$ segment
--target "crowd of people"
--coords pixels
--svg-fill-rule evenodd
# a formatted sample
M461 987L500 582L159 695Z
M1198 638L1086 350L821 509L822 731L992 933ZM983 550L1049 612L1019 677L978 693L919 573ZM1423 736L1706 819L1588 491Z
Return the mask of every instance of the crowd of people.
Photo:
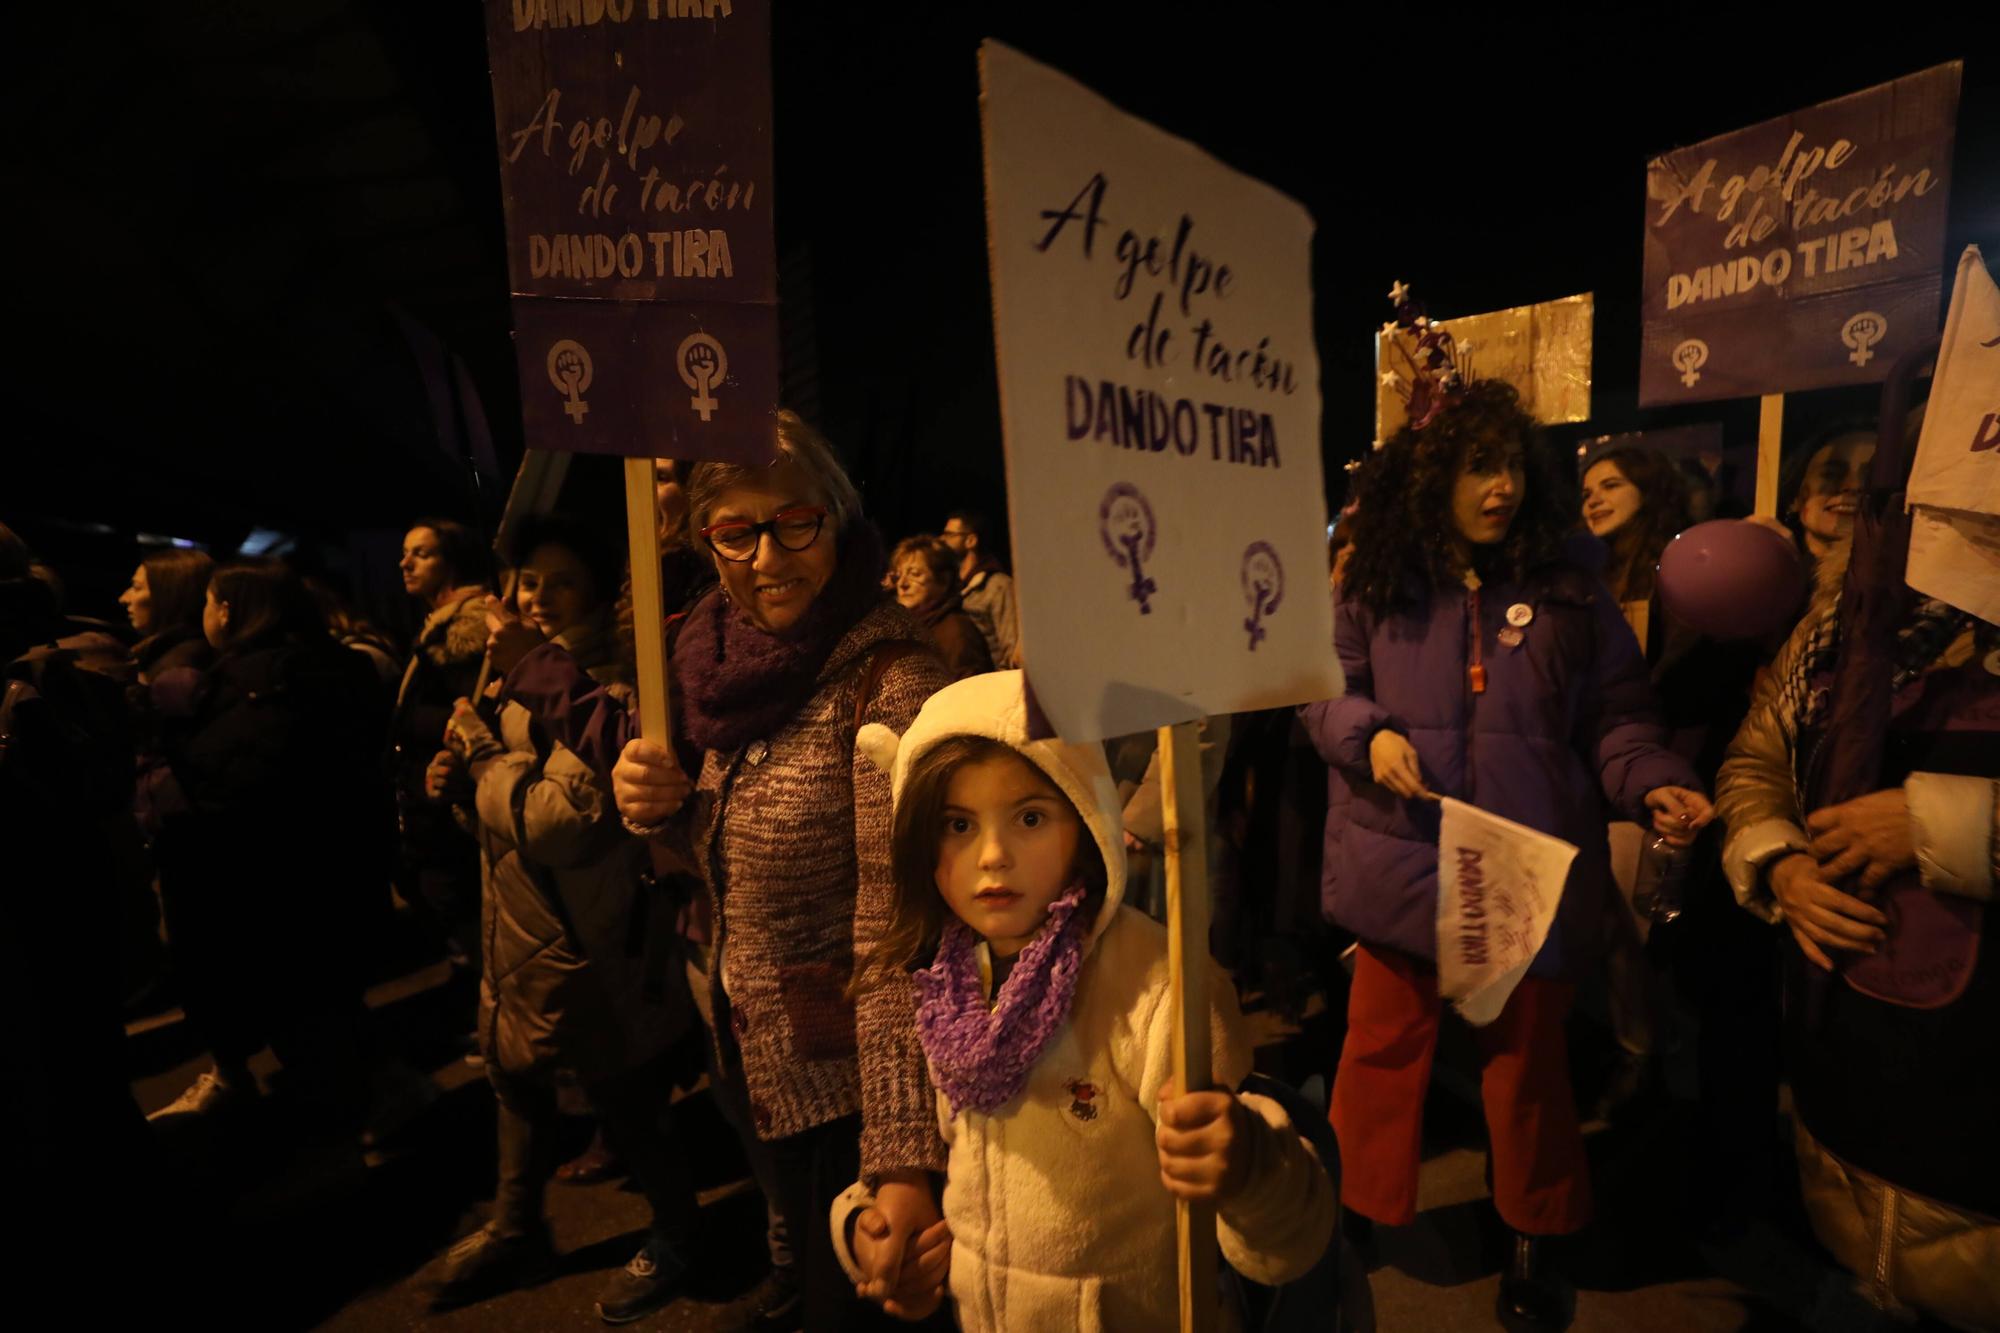
M1477 382L1364 460L1328 546L1343 697L1206 725L1203 754L1216 886L1212 1089L1174 1086L1166 935L1151 906L1159 764L1145 747L1069 744L1036 731L1016 597L990 518L967 509L888 548L828 441L784 412L769 465L658 461L667 681L637 681L623 535L589 515L546 514L511 526L499 555L462 523L425 517L403 539L402 585L422 619L407 652L283 562L148 553L123 596L128 639L66 621L59 577L0 529L0 762L8 843L63 854L78 891L120 906L120 959L166 944L174 996L209 1060L151 1127L245 1116L279 1093L369 1142L396 1134L436 1091L367 1021L365 969L391 910L422 919L464 997L465 1059L483 1067L498 1125L491 1217L439 1256L429 1280L439 1310L538 1282L554 1269L545 1184L627 1175L650 1208L646 1239L597 1296L606 1323L634 1321L679 1296L705 1245L687 1154L666 1115L679 1062L695 1057L764 1198L769 1269L748 1302L750 1327L1170 1328L1176 1199L1213 1204L1238 1326L1328 1328L1353 1319L1384 1229L1415 1220L1427 1090L1445 1011L1436 968L1439 798L1448 795L1577 847L1550 935L1494 1022L1473 1029L1494 1207L1509 1239L1496 1315L1509 1327L1563 1328L1574 1307L1561 1244L1594 1214L1584 1124L1663 1098L1669 1047L1696 1044L1697 1183L1716 1237L1768 1216L1794 1181L1820 1242L1879 1308L1968 1328L2000 1328L1995 978L1976 963L1995 876L1997 629L1902 588L1887 630L1855 628L1847 547L1877 441L1873 424L1841 423L1795 452L1776 525L1811 570L1810 596L1767 641L1722 641L1678 619L1655 573L1675 534L1730 504L1704 467L1624 442L1570 464L1501 383ZM48 1122L95 1086L107 1133L139 1135L116 1034L130 979L43 963L32 973ZM1315 992L1343 1020L1305 1061L1262 1059L1239 1010L1247 995L1299 1014ZM1602 995L1615 1057L1603 1098L1580 1106L1568 1054L1582 996ZM1873 751L1852 759L1849 681L1873 663L1885 694ZM635 690L669 688L672 742L641 736ZM589 1115L599 1135L582 1158L559 1161L563 1114ZM1309 1068L1332 1074L1322 1105L1289 1084Z

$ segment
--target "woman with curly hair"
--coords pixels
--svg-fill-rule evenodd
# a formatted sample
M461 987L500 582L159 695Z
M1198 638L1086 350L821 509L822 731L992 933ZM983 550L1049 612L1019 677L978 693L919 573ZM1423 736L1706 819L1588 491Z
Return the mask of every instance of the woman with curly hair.
M1568 1305L1541 1238L1576 1232L1590 1216L1590 1186L1564 1051L1564 1019L1577 975L1591 964L1609 868L1601 802L1606 799L1682 843L1712 815L1688 765L1664 747L1643 662L1630 629L1596 577L1563 553L1577 505L1558 459L1509 385L1475 380L1419 430L1400 430L1360 473L1352 557L1336 609L1336 641L1349 693L1303 710L1316 747L1332 769L1324 896L1329 916L1360 939L1331 1115L1341 1146L1343 1200L1357 1232L1414 1220L1424 1097L1441 1014L1436 956L1439 796L1448 795L1579 846L1547 941L1495 1022L1477 1030L1496 1207L1516 1238L1500 1292L1499 1315L1513 1326L1563 1328Z

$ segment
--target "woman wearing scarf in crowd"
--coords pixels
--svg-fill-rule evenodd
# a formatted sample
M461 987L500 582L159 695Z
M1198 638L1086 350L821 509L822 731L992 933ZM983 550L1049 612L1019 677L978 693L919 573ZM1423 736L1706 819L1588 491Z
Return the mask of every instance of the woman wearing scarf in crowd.
M528 709L511 700L491 715L462 701L452 716L449 746L433 758L426 787L433 798L452 800L481 846L485 873L480 1043L499 1109L499 1175L494 1219L452 1248L433 1299L441 1307L465 1304L544 1275L553 1257L541 1201L551 1171L561 1082L578 1085L651 1208L651 1229L643 1248L601 1294L597 1309L606 1322L626 1323L673 1299L689 1264L696 1205L680 1149L660 1123L671 1097L665 1054L686 1026L687 999L671 969L671 923L644 886L645 851L619 829L606 780L544 732ZM629 695L632 669L619 650L610 595L621 577L621 553L583 522L552 514L526 522L515 541L513 606L495 609L562 648L576 666L608 691ZM512 663L496 650L496 671Z
M909 537L897 545L889 563L895 582L896 600L923 625L953 680L993 670L993 661L985 638L970 615L962 608L956 573L958 561L946 543L933 537Z
M397 883L407 901L427 907L444 935L459 976L478 976L479 864L476 846L456 825L446 809L424 796L425 773L451 715L454 701L473 692L487 638L485 599L489 592L491 559L483 543L466 527L449 519L421 519L406 534L399 566L405 590L425 612L397 693L390 734L394 749L401 847Z
M853 746L858 726L875 721L902 732L926 698L948 680L917 621L879 596L884 554L830 445L793 413L778 413L775 461L766 467L700 462L689 475L690 523L709 548L721 581L669 634L677 755L635 736L637 720L545 645L525 654L505 678L502 697L523 701L564 744L612 771L619 808L630 828L673 845L695 873L685 924L697 1008L709 1022L711 1070L720 1103L738 1116L761 1183L778 1196L801 1255L806 1328L835 1330L881 1317L859 1302L834 1256L825 1220L832 1198L859 1173L874 1184L897 1236L916 1236L939 1219L926 1173L943 1169L945 1154L914 1022L915 998L907 977L849 998L856 961L872 952L890 915L889 779Z
M1901 584L1902 552L1870 560L1895 569L1896 586L1866 588L1877 601L1876 629L1853 629L1860 608L1846 542L1825 551L1809 608L1763 679L1717 779L1717 812L1728 825L1722 864L1741 904L1763 922L1782 924L1784 1067L1790 1086L1800 1193L1816 1236L1858 1279L1866 1298L1906 1319L1913 1308L1962 1330L2000 1327L2000 1151L1993 1134L2000 1117L2000 975L1992 955L1994 884L2000 880L2000 628ZM1827 799L1846 733L1881 736L1878 761L1860 797ZM1882 689L1886 728L1864 708L1842 717L1842 688L1868 676ZM1903 510L1897 493L1875 533L1878 543Z
M203 608L215 562L204 551L171 549L146 556L134 572L130 585L119 597L135 632L141 636L131 651L137 676L126 686L138 764L134 806L137 824L149 844L158 838L172 785L160 736L160 710L181 711L214 656L202 628Z
M1790 531L1808 567L1808 586L1817 586L1811 571L1850 538L1866 476L1876 449L1878 429L1873 420L1856 418L1830 423L1785 457L1779 495L1786 497L1783 524Z
M129 588L118 599L140 639L132 648L140 685L149 685L160 673L180 667L206 668L212 655L202 629L203 600L215 563L204 551L171 549L146 556L134 572Z
M1330 1107L1342 1155L1342 1197L1351 1218L1402 1226L1415 1218L1423 1101L1442 1008L1435 969L1440 794L1574 843L1579 849L1546 942L1495 1022L1477 1030L1497 1211L1516 1235L1497 1310L1509 1325L1561 1328L1569 1314L1544 1238L1577 1232L1591 1216L1591 1186L1566 1063L1563 1025L1576 979L1602 958L1600 919L1610 869L1601 812L1605 801L1682 844L1711 813L1689 765L1664 747L1637 643L1600 583L1563 553L1577 503L1551 448L1508 384L1435 382L1439 403L1396 434L1360 472L1354 554L1336 611L1336 641L1349 693L1303 710L1317 749L1333 770L1328 823L1346 825L1329 845L1328 914L1359 937L1348 1028Z

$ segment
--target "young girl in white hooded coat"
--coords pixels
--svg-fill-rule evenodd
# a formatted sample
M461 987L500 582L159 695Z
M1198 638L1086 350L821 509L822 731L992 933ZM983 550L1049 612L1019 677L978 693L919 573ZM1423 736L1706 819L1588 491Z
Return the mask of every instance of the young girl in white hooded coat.
M871 967L906 967L918 961L919 1022L949 1154L940 1225L920 1237L891 1236L857 1184L833 1208L834 1245L860 1288L909 1319L928 1315L947 1289L965 1330L1167 1329L1176 1325L1175 1195L1216 1203L1221 1254L1243 1277L1272 1286L1303 1276L1327 1248L1336 1208L1327 1173L1275 1102L1225 1091L1171 1096L1172 1026L1166 929L1121 901L1125 878L1119 800L1099 747L1031 739L1020 671L972 676L933 695L902 738L875 724L861 730L859 746L893 776L896 916ZM1250 1052L1228 978L1214 971L1213 1070L1218 1086L1233 1089L1250 1071Z

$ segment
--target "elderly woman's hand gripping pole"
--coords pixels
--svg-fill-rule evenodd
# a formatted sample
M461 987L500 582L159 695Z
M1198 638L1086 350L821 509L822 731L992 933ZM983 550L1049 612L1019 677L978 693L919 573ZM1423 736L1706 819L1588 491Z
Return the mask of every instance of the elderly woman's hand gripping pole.
M622 819L630 826L649 828L659 825L678 813L691 793L692 785L666 746L656 741L636 738L627 743L612 771L613 795Z

